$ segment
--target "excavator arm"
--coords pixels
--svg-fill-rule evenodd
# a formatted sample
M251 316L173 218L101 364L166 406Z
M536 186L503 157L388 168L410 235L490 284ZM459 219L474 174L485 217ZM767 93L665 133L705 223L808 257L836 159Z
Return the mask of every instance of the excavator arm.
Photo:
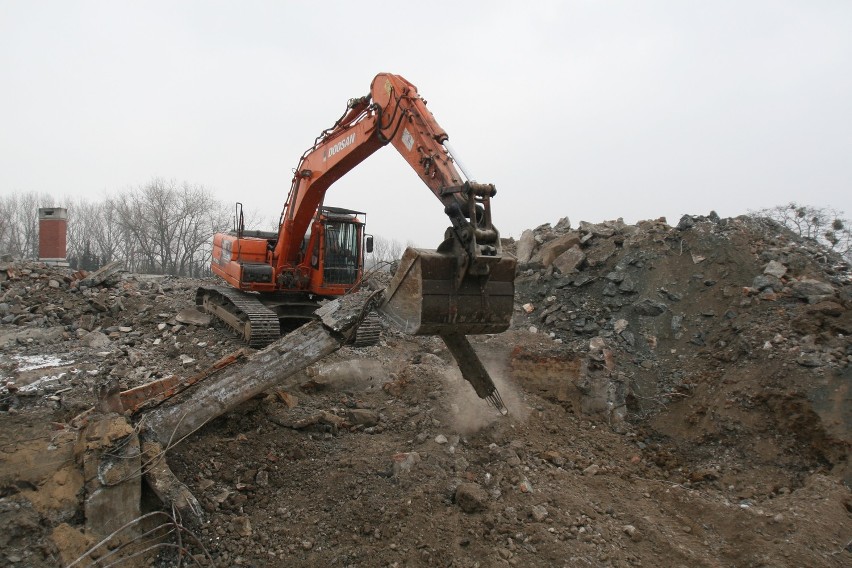
M295 267L300 261L299 255L302 239L331 185L387 143L393 145L442 204L451 224L439 250L453 254L456 259L455 282L457 287L467 275L488 276L501 255L499 234L491 222L490 199L495 193L494 185L476 183L463 177L445 143L449 137L436 121L415 86L399 75L380 73L372 82L370 95L349 101L346 112L332 127L322 132L313 145L302 157L296 170L285 207L273 256L277 274Z

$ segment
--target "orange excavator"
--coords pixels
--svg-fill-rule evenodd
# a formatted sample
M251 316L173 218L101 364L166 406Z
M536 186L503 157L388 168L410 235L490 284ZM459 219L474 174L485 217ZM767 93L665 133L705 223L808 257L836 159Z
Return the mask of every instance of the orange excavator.
M510 324L514 294L515 258L503 253L498 232L491 220L490 200L495 194L495 186L470 180L452 154L446 132L438 125L415 86L399 75L380 73L373 79L369 95L348 100L346 111L331 127L323 131L298 162L276 233L244 230L241 204L237 204L236 230L213 236L212 270L230 286L204 287L197 292L197 304L227 323L255 347L262 347L277 339L289 320L301 323L312 316L320 301L345 294L361 285L365 253L372 250L372 238L365 234L365 213L323 205L326 192L332 184L385 145L392 144L442 204L451 224L437 250L407 249L385 295L384 312L410 334L450 336L450 343L461 344L451 338L472 334L503 332ZM465 350L465 345L450 346L450 350Z

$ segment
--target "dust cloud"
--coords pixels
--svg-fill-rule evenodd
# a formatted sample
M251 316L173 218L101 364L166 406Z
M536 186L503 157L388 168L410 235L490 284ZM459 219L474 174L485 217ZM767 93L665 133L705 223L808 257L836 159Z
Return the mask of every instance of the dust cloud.
M480 353L480 357L499 392L505 405L509 412L507 416L501 416L497 410L486 401L478 397L470 384L463 379L459 370L451 368L441 375L451 401L450 405L449 420L452 427L461 435L471 435L501 420L526 421L530 410L521 393L509 379L505 358L484 356Z

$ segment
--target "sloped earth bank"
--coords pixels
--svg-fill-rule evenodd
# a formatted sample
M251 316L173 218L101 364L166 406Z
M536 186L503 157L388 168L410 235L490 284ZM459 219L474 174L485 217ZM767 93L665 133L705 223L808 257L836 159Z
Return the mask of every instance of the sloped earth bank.
M511 412L504 419L474 395L437 339L404 337L386 328L378 346L343 349L304 372L298 390L271 392L216 420L168 452L169 465L199 499L205 515L200 526L184 521L218 566L848 566L852 561L850 364L852 360L849 270L839 259L771 224L744 218L722 219L685 216L674 229L661 221L569 225L567 220L526 232L517 243L507 243L520 260L513 329L472 340L491 371ZM86 289L70 272L19 262L0 263L0 373L8 384L0 406L0 555L7 566L67 566L99 539L92 535L87 479L72 418L95 404L94 389L109 378L125 389L168 374L192 375L240 345L227 331L181 310L192 306L193 281L126 275ZM162 549L120 565L177 566L174 549ZM115 560L103 548L76 565L106 565ZM183 563L202 562L203 550L197 543ZM143 512L160 506L146 490Z

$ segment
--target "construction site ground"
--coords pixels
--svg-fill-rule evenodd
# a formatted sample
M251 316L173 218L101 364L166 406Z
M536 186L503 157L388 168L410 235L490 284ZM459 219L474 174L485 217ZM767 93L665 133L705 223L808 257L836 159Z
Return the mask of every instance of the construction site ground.
M516 566L837 567L852 565L852 470L850 466L852 325L849 266L841 259L771 223L749 218L723 219L685 216L675 228L658 221L541 225L505 247L519 257L514 321L508 332L471 338L510 411L505 418L475 396L438 338L404 336L386 323L377 346L345 347L298 375L297 387L269 391L208 424L167 451L167 462L204 508L200 523L184 518L182 535L160 535L146 554L124 559L108 553L143 531L107 538L92 533L76 418L95 406L99 384L115 380L123 390L171 375L192 376L242 345L225 327L193 312L196 280L120 273L95 284L69 269L10 259L0 263L0 505L0 564L11 566L184 566L213 564L217 566L464 567ZM143 487L142 512L164 508L154 494ZM176 544L189 549L191 556L178 557Z

